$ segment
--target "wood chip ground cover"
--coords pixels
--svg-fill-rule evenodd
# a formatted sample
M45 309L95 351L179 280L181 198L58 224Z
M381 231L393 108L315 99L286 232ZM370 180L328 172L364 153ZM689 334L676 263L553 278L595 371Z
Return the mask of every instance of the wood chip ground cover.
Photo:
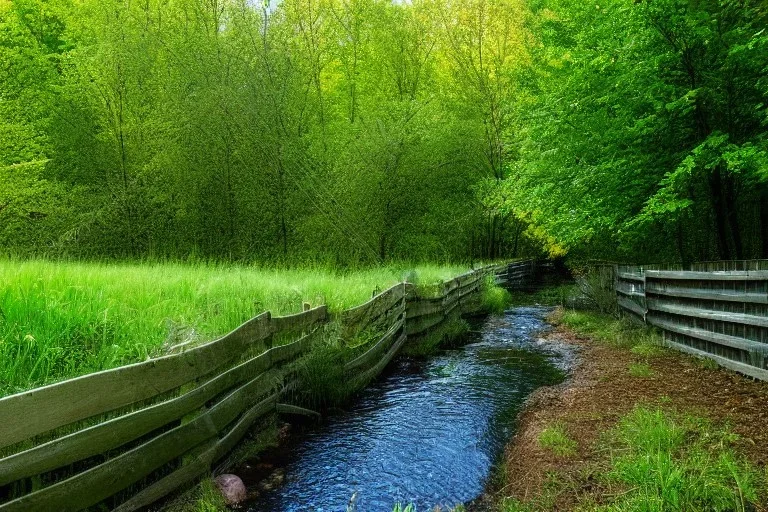
M607 488L603 476L610 466L606 435L620 420L640 405L684 415L693 415L711 420L712 425L727 428L739 436L732 447L758 468L766 486L768 457L768 383L754 381L731 372L715 368L691 357L664 348L651 356L627 347L616 346L577 334L560 324L557 329L545 337L546 341L574 345L580 354L570 379L562 385L541 389L532 396L519 420L518 433L505 452L504 475L491 500L497 504L510 499L527 505L531 510L590 510L614 501L616 490ZM561 425L578 446L573 456L560 456L544 447L540 441L541 433L552 425ZM632 372L638 365L648 365L650 372ZM756 504L756 511L768 511L768 506Z

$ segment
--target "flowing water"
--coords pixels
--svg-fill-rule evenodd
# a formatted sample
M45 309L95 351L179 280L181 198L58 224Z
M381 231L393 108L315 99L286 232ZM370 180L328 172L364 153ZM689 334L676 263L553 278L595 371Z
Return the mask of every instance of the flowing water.
M355 510L362 512L391 511L396 503L414 503L419 511L432 509L435 505L452 506L472 500L482 493L493 466L513 432L516 416L525 400L536 388L561 381L573 356L561 345L539 342L539 335L549 327L544 320L548 308L517 308L500 317L490 317L475 325L467 343L459 348L444 351L426 360L403 358L394 361L385 374L367 388L345 412L333 415L288 448L284 484L262 494L249 507L250 512L313 511L346 511L352 501Z

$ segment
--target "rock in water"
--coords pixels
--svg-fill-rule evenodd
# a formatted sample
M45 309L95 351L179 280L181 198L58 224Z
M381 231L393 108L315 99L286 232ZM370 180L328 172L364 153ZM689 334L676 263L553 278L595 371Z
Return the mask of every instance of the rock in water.
M247 496L247 489L241 478L233 474L223 474L216 477L214 481L218 489L219 489L228 505L235 505L245 500Z

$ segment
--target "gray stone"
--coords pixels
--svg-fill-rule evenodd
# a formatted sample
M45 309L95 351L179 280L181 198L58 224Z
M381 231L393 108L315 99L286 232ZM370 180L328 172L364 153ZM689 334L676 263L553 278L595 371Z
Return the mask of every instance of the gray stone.
M217 476L214 480L214 482L222 494L228 505L235 505L240 503L246 499L247 495L247 489L241 478L233 474L224 474Z

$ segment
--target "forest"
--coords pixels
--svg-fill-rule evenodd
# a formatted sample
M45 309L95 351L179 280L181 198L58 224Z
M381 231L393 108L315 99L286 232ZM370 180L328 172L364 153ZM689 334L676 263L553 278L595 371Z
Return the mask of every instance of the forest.
M768 3L755 0L407 0L286 0L262 3L246 0L0 0L0 244L7 255L101 259L187 259L270 262L310 261L340 266L398 261L462 261L529 256L649 262L768 257Z

